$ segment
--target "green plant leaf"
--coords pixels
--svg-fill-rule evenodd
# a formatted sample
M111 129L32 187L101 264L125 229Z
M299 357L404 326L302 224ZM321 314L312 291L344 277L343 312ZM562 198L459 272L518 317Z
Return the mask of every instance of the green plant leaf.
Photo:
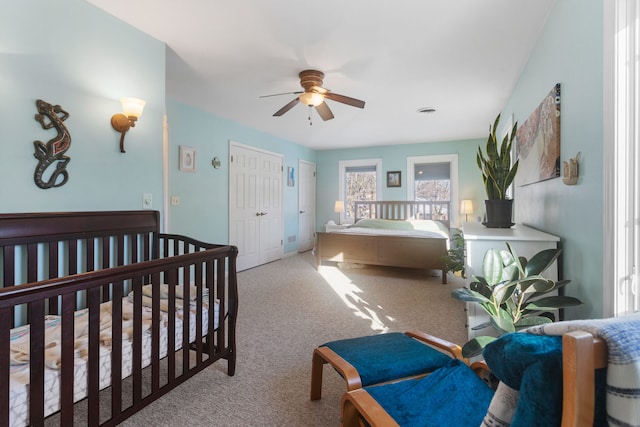
M559 256L563 249L547 249L539 252L532 257L527 264L526 269L526 276L539 275L546 271Z
M485 346L496 339L495 337L487 336L479 336L474 338L473 338L463 345L462 350L462 354L464 358L469 358L481 355L483 350Z
M480 293L474 291L467 288L460 288L454 289L451 293L452 297L461 301L467 302L490 303L490 300Z
M535 292L539 294L547 293L555 289L555 282L552 281L541 276L534 276L517 280L523 293L529 291L529 288L533 288L533 291L529 292Z
M551 296L532 301L526 304L526 310L535 310L539 311L550 310L576 306L583 304L582 301L576 298L567 296Z
M501 335L505 333L514 332L516 331L512 316L506 311L502 309L498 315L491 315L491 323Z
M499 251L495 249L489 249L485 254L483 260L483 276L486 281L490 286L494 286L502 281L503 269L503 265L501 256Z
M510 298L516 289L517 283L505 283L496 285L493 289L494 300L498 302L499 305L503 305Z
M523 318L515 324L515 327L518 331L529 327L548 323L552 323L552 319L544 316L528 316Z

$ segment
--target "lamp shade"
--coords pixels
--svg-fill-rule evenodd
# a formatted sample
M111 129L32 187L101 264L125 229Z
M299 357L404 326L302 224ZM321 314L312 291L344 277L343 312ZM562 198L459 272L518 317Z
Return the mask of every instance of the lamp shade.
M320 105L324 100L324 96L321 94L313 92L304 92L298 97L299 101L308 106L315 106L313 107Z
M462 200L461 202L460 209L460 213L468 215L473 213L473 205L472 200Z
M334 212L343 212L344 210L344 202L341 200L339 200L335 202L334 207Z
M123 114L128 117L138 119L142 114L144 107L146 103L144 100L136 98L127 97L121 99L121 102L123 110Z

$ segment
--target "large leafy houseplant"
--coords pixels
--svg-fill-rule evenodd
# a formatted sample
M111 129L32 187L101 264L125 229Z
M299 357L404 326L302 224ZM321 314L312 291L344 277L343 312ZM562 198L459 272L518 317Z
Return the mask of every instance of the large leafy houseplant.
M540 324L553 322L555 318L553 310L575 306L582 304L579 299L563 295L544 296L567 285L571 280L554 281L541 276L560 255L562 249L548 249L537 253L529 260L518 256L512 246L507 242L507 250L488 249L483 260L483 276L474 276L468 288L455 289L452 293L453 297L462 301L478 303L490 316L490 323L500 335ZM491 336L479 336L472 339L463 346L463 356L472 357L480 354L484 346L496 338ZM482 324L478 328L489 326L489 324Z
M487 195L487 200L485 200L486 216L485 226L491 228L508 228L513 225L512 221L513 200L507 197L507 192L515 177L518 170L519 160L511 164L511 150L517 129L517 121L513 127L510 134L506 134L500 147L496 136L496 132L500 118L499 113L491 127L484 154L479 145L477 155L477 163L482 175L483 182Z
M506 134L499 148L496 134L496 130L501 116L499 113L491 127L485 148L486 154L483 154L481 147L478 147L477 158L477 163L479 168L482 173L482 177L488 200L503 200L507 199L507 190L512 183L518 170L519 160L511 164L511 152L512 144L516 134L517 128L517 122L514 124L510 134Z

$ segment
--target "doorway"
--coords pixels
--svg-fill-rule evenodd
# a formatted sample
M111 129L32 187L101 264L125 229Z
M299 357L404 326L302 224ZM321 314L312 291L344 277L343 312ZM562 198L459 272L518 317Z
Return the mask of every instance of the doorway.
M315 163L299 160L298 168L299 172L299 192L298 196L299 204L299 214L298 223L299 227L298 236L298 252L304 252L312 249L314 245L315 232L316 188L316 178Z

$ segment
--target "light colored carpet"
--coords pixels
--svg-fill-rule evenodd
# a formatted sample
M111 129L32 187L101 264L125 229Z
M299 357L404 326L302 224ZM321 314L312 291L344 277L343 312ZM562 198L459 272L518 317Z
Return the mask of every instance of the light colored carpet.
M337 426L340 422L340 399L345 390L344 380L327 365L324 370L323 399L313 402L309 400L311 358L314 347L327 341L388 331L421 330L460 344L466 341L464 305L450 296L451 290L463 285L463 281L448 275L449 284L441 285L439 277L428 277L424 271L375 267L339 269L333 266L323 266L319 273L315 268L315 260L309 252L238 273L239 309L237 335L237 368L235 377L226 376L226 362L220 361L161 398L126 421L125 426L150 425L157 426Z

